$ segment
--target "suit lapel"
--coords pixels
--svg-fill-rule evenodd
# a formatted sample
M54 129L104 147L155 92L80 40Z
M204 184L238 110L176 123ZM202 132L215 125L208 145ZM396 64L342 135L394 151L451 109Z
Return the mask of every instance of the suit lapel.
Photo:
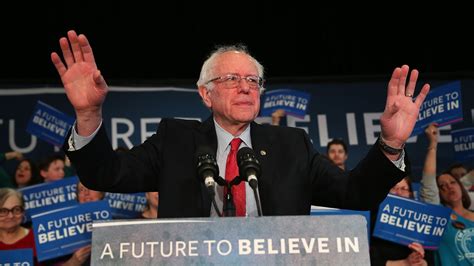
M252 147L261 165L262 172L259 178L259 192L261 200L262 208L264 213L272 213L271 197L270 193L272 185L274 178L271 177L276 174L274 173L276 170L275 163L276 163L275 159L277 155L275 148L277 144L276 137L275 135L271 133L271 130L267 130L267 127L258 124L252 121L251 125L251 129Z

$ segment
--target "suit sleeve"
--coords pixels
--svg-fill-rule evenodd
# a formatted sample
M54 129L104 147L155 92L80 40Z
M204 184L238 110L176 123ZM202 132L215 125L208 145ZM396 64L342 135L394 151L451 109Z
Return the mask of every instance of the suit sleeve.
M166 130L166 121L161 121L158 132L142 144L134 147L130 151L118 153L114 152L106 133L103 124L92 141L81 149L76 151L67 151L67 142L63 148L69 158L75 167L81 182L87 187L99 191L130 193L148 191L158 191L158 180L160 173L160 166L162 146L162 140Z
M408 174L397 168L382 152L375 144L363 160L351 172L345 172L330 162L328 158L320 154L316 153L312 158L310 175L313 188L312 204L316 205L347 209L362 210L376 210L388 193L391 187L392 187ZM405 156L406 169L410 169L408 156Z

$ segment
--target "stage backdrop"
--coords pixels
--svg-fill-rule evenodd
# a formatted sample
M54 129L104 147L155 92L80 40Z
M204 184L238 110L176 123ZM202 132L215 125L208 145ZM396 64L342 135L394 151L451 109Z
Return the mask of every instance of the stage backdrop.
M268 84L267 90L282 89L292 89L310 93L311 97L305 118L287 117L281 121L283 126L298 127L305 129L309 134L317 151L326 153L326 144L332 138L343 138L349 145L349 154L348 167L353 168L375 141L380 131L379 117L383 111L386 98L386 81L382 82L361 82ZM170 117L204 120L211 114L202 103L195 87L191 84L187 87L111 87L104 106L104 122L113 146L132 146L140 143L154 133L161 118ZM0 90L0 152L11 150L19 150L31 158L37 159L52 152L57 148L27 133L26 128L38 100L63 111L70 116L74 116L74 112L62 88L9 88ZM454 155L450 130L473 126L474 112L474 80L461 80L462 102L464 121L442 128L438 153L438 170L442 170L454 161ZM427 138L422 134L416 138L412 138L406 146L412 162L416 181L420 175L427 145ZM430 81L432 89L455 80L438 80ZM270 123L270 117L258 117L260 123ZM420 83L416 92L421 88ZM466 162L472 166L473 162Z

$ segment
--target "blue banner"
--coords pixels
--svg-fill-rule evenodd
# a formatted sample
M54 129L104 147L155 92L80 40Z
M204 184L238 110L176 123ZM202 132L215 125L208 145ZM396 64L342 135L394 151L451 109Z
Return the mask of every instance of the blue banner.
M31 134L36 136L49 143L55 146L62 146L67 133L73 124L75 120L74 118L69 116L57 109L45 103L38 101L30 121L29 122L26 130Z
M418 118L411 136L415 136L423 133L425 129L430 123L435 123L440 127L446 125L455 123L463 120L461 93L461 84L459 80L433 89L430 91L422 105L419 112Z
M48 183L43 183L18 189L23 193L27 219L30 220L31 216L35 214L45 212L50 210L57 209L77 204L77 186L78 180L77 175L73 177L69 177L56 181Z
M33 229L35 233L35 240L38 260L42 261L73 253L74 251L91 243L92 233L92 222L100 220L110 220L112 217L107 201L98 201L79 204L74 206L39 214L32 216Z
M313 82L293 80L285 83L280 81L266 82L266 88L270 91L286 88L290 88L310 94L311 99L304 117L286 116L281 119L281 126L300 128L308 132L314 147L319 152L325 154L328 142L334 138L341 138L347 142L349 153L345 168L352 169L365 156L378 137L380 130L380 116L385 108L387 82L374 79L364 81L359 79L340 82ZM194 84L189 83L179 87L115 87L111 86L103 107L103 123L114 149L120 146L129 147L142 143L157 130L158 125L162 118L169 117L192 119L203 121L210 116L209 110L204 106ZM74 111L62 88L51 88L33 87L18 89L0 89L0 145L4 151L15 150L22 152L26 157L38 160L54 152L53 146L26 132L26 126L31 117L31 113L38 100L45 102L69 114L73 115ZM454 157L451 130L472 126L474 114L474 79L461 80L462 104L464 118L462 122L441 127L438 148L438 169L445 169L454 162ZM423 134L409 139L405 146L412 164L413 176L420 177L426 152L427 140ZM415 92L416 96L423 82L429 82L434 89L453 80L420 80ZM13 173L16 166L15 162L8 161L3 165L7 171ZM271 117L260 116L255 120L259 123L271 124Z
M455 130L451 131L453 140L455 160L459 162L463 162L468 161L474 159L474 127L469 127L471 128L467 128Z
M16 249L12 250L0 250L0 266L30 266L34 265L33 262L33 250L31 249Z
M129 193L131 194L123 193L113 193L107 192L105 195L104 200L107 200L111 209L113 218L116 219L121 219L134 218L141 217L141 213L142 213L147 203L147 199L146 198L145 193Z
M404 245L407 245L414 242L420 243L425 249L434 250L438 248L440 242L446 226L449 224L450 219L451 209L443 206L424 203L406 198L393 195L388 195L384 201L380 205L374 230L373 235L380 238Z
M261 116L271 116L273 112L279 109L283 109L287 114L292 115L299 117L304 117L307 111L309 104L311 96L310 94L305 92L296 90L288 89L279 89L265 92L262 102L261 107Z

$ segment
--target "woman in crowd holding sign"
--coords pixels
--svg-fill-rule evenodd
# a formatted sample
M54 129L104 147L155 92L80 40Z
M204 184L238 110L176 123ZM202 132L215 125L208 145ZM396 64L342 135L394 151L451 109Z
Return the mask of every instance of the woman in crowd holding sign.
M468 210L471 204L471 200L467 191L459 179L448 173L444 173L436 177L437 166L436 155L438 139L438 128L433 123L425 129L425 133L429 140L429 144L423 170L423 175L421 183L421 188L422 196L428 202L441 204L452 209L451 220L451 224L447 226L436 254L435 259L436 265L474 265L474 246L471 245L471 238L474 237L474 213Z
M35 265L37 264L35 243L34 239L33 230L21 226L25 213L23 197L21 193L11 188L0 188L0 250L30 249L32 248Z
M427 260L425 260L425 250L421 244L414 242L407 246L402 245L378 238L372 236L370 248L371 265L423 265L428 265ZM411 179L407 176L394 186L391 188L390 193L401 197L409 198L413 198L413 192L411 186ZM373 217L377 217L376 213Z

